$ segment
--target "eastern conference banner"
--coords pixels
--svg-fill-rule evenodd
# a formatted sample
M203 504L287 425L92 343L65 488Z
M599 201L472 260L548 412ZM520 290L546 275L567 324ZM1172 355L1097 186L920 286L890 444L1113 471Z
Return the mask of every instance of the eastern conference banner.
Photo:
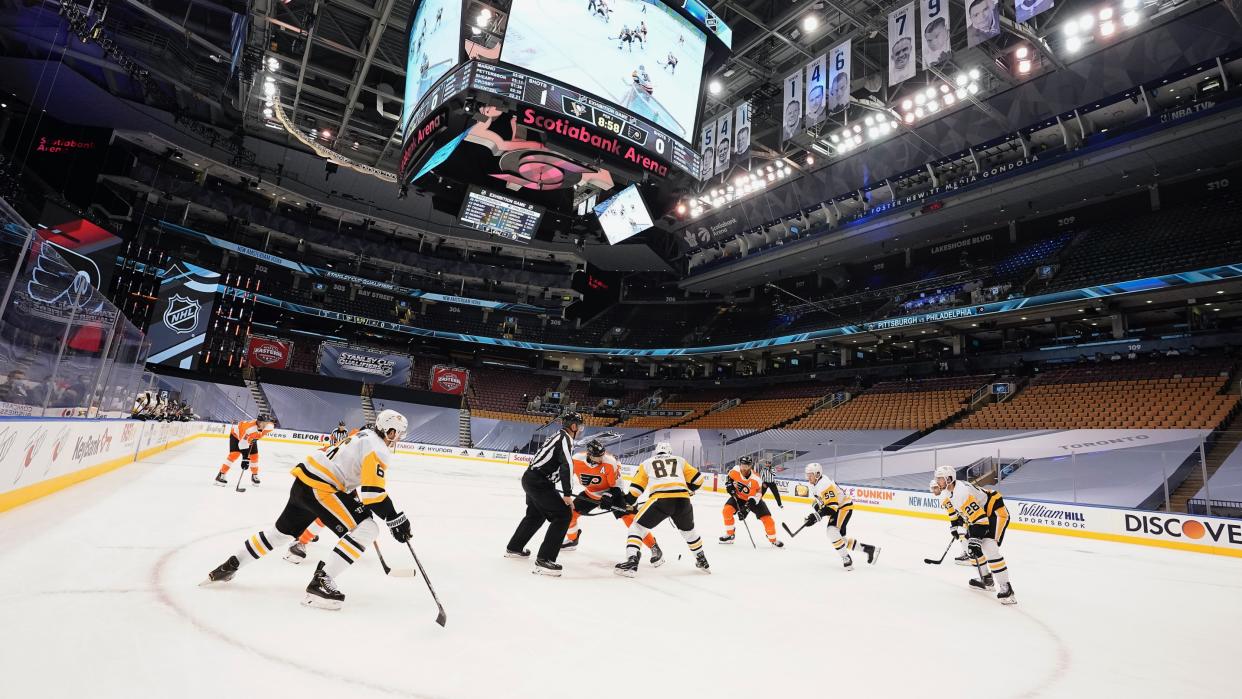
M191 370L196 368L205 342L208 323L219 286L219 273L182 261L176 261L166 271L160 282L159 299L155 307L147 337L151 344L151 351L147 363L168 365Z
M888 22L889 60L888 66L890 86L895 86L914 76L916 71L915 58L915 3L910 3L890 13Z
M320 344L318 362L320 375L354 380L370 383L405 386L409 384L413 360L407 355L381 352L333 344L325 342Z

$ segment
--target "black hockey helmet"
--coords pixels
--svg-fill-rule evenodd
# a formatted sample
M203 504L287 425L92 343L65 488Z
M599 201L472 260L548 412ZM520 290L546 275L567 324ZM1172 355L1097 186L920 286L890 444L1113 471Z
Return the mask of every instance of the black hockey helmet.
M738 465L753 466L753 460L751 456L747 455L745 456L741 456L738 460Z
M584 418L579 412L569 412L562 415L560 419L561 421L562 427L568 428L572 425L584 425Z
M605 448L603 444L596 439L591 439L586 446L586 451L589 457L602 457L605 453Z
M338 422L338 427L345 427L346 425L345 420L344 422L343 420Z
M270 414L266 413L261 413L256 418L258 422L268 422L274 425L276 424L276 420L274 416Z

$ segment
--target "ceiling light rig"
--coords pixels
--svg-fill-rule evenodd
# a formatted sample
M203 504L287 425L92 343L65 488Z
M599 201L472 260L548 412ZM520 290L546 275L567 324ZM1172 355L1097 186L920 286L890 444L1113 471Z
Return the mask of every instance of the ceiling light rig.
M1063 40L1062 46L1067 54L1073 55L1078 53L1090 43L1112 41L1120 34L1139 26L1145 20L1145 9L1139 0L1123 0L1119 6L1107 5L1068 20L1061 25Z
M950 82L934 80L927 86L903 98L896 109L901 116L901 120L907 124L912 124L955 106L960 102L974 96L981 91L982 72L976 67L956 74Z
M676 210L679 215L689 214L690 218L695 219L707 211L729 205L742 198L761 191L791 175L791 167L783 160L779 160L757 167L748 172L739 174L717 186L706 189L698 195L687 199L677 205Z

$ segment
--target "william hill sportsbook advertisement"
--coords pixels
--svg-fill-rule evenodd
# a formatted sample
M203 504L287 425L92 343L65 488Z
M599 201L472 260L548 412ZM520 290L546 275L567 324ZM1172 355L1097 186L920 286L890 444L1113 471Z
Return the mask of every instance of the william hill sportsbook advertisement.
M147 337L152 344L148 362L173 366L185 369L197 369L203 349L220 276L215 272L184 261L176 261L169 267L160 283L159 300L153 313Z

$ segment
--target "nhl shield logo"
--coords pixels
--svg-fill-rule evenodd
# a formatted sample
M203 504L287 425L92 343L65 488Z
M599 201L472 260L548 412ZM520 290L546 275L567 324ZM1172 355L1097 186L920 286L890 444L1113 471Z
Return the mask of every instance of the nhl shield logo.
M201 307L200 303L196 300L177 294L170 298L163 317L164 325L176 333L181 334L193 332L198 325Z

